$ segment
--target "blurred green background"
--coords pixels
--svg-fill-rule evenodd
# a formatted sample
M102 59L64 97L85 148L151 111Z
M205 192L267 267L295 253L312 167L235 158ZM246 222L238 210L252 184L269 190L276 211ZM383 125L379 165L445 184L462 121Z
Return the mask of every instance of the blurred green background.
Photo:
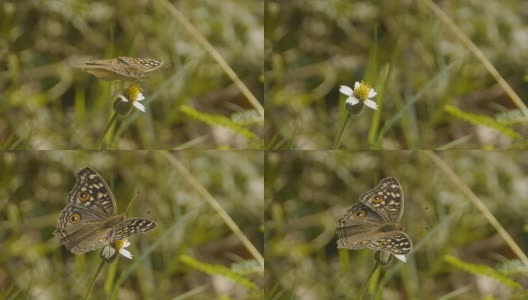
M334 149L334 143L345 118L345 96L339 93L339 85L353 86L356 81L367 80L379 93L374 99L380 107L377 112L367 108L359 115L353 117L344 133L342 149L362 150L371 149L526 149L528 133L526 125L527 119L476 57L455 36L434 12L424 4L430 0L387 1L383 0L363 1L358 0L292 1L268 0L265 5L266 149ZM524 0L471 0L467 1L435 1L440 7L477 46L486 56L523 100L528 96L526 73L528 57L528 2Z
M168 7L173 4L220 54L258 100L262 101L263 85L261 81L263 56L263 0L238 0L216 1L211 0L175 1L170 5L168 0L138 1L120 0L110 1L43 0L5 0L0 3L0 148L5 149L95 149L112 114L115 95L123 90L123 85L99 80L92 75L72 67L89 58L94 59L111 58L120 56L153 57L164 61L162 68L152 73L140 83L146 98L147 113L135 111L125 119L113 149L232 149L263 148L263 123L247 100L219 65L185 28Z
M0 152L0 247L3 253L0 257L0 299L82 299L100 263L99 250L80 255L72 255L53 235L60 211L66 206L66 197L74 185L76 172L86 166L93 168L105 179L116 198L118 213L124 212L131 200L135 199L127 214L131 217L145 217L156 221L158 226L155 230L129 238L131 245L128 249L135 256L132 261L122 257L114 264L105 266L97 279L91 299L110 299L111 292L115 287L120 299L261 299L263 270L215 211L189 182L190 178L186 177L160 151L107 151L103 152L67 151ZM263 254L263 157L261 153L249 151L186 151L170 153L187 168L192 175L220 204L259 251ZM205 265L205 271L188 262L190 258Z
M402 224L413 241L414 247L405 264L395 260L384 271L387 284L376 290L384 300L403 299L525 299L528 295L528 269L515 255L482 214L423 151L282 151L266 153L265 182L265 287L267 299L356 299L374 263L374 250L337 250L335 222L350 207L359 201L360 195L374 188L382 178L391 176L397 178L402 186L405 202ZM440 157L483 202L526 254L528 247L526 212L528 208L528 153L519 151L492 152L488 151L449 151L438 153ZM471 272L462 267L473 266ZM376 299L370 295L364 299Z

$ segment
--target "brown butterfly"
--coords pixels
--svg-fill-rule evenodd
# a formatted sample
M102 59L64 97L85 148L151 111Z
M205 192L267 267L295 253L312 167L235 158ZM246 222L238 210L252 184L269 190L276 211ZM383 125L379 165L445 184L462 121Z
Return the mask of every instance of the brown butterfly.
M380 250L382 255L384 253L387 260L391 254L405 262L406 260L406 255L410 253L412 249L412 242L408 235L403 232L404 228L399 222L403 214L404 200L402 189L397 179L390 177L382 179L378 185L373 189L367 192L360 197L360 202L351 207L336 223L338 239L337 243L339 248L356 249L368 248L374 250Z
M122 215L118 215L115 201L111 191L102 177L94 170L90 168L84 168L78 172L76 184L69 193L66 207L61 212L55 233L59 237L62 244L74 254L79 254L97 249L116 241L125 239L130 236L135 234L149 231L156 228L157 224L153 221L145 218L133 218L129 219Z
M118 58L94 60L88 61L77 67L96 76L97 78L105 80L135 80L142 79L146 74L159 68L163 65L163 61L153 58L118 57Z

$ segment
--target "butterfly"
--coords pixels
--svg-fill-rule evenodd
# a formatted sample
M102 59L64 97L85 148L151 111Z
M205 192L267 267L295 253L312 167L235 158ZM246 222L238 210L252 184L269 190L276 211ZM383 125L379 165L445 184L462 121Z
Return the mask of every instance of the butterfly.
M105 80L136 80L144 78L146 73L151 72L159 68L163 65L163 61L153 58L118 57L118 58L94 60L88 61L77 67L96 76L97 78Z
M385 256L387 261L391 254L405 262L406 260L406 255L410 253L412 249L412 242L410 238L404 231L404 227L399 224L404 208L404 201L403 192L397 179L389 177L381 180L375 188L361 195L360 202L351 207L347 211L336 223L338 239L337 243L339 248L356 249L368 248L374 250L380 250Z
M69 250L75 254L80 254L100 248L113 242L123 240L130 236L135 234L149 231L156 228L157 224L152 220L141 218L142 219L135 218L127 219L125 215L118 215L115 201L111 191L102 177L94 170L90 168L84 168L78 172L76 183L68 195L66 207L61 212L57 226L54 234L60 238L60 242Z

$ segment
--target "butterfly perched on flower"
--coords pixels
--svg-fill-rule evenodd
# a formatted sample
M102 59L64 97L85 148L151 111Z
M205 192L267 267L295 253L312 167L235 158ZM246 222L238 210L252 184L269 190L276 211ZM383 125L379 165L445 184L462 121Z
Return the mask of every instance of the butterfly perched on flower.
M146 74L159 68L163 65L163 61L153 58L138 58L121 56L116 58L95 60L86 61L77 67L86 72L88 72L96 76L97 78L105 80L138 80L144 78Z

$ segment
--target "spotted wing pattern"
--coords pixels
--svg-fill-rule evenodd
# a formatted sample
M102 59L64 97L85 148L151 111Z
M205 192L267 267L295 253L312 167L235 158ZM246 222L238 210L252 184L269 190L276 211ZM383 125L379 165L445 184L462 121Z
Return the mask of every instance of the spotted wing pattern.
M411 252L412 248L412 242L408 235L402 231L405 229L398 223L403 213L403 194L399 182L394 178L390 177L384 179L373 189L367 192L360 197L360 202L351 207L347 211L336 223L338 239L337 243L339 248L354 249L361 249L365 248L382 251L387 251L405 262L405 256Z
M117 209L115 201L110 189L102 177L94 170L90 168L83 168L77 175L77 180L67 199L67 205L60 214L59 219L55 233L60 239L61 243L74 254L79 254L100 248L117 240L123 239L134 234L149 231L156 227L156 222L146 219L128 219L123 215L117 215Z

